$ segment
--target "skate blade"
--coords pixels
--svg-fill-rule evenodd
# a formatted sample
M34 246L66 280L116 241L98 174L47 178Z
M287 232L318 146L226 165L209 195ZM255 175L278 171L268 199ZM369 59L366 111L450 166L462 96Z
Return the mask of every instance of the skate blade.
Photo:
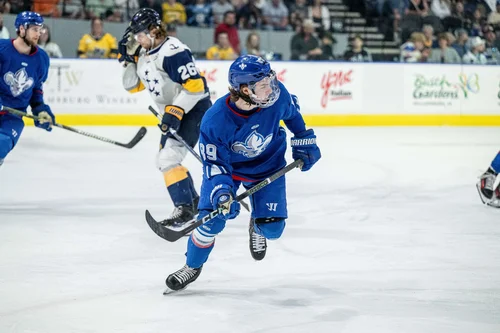
M169 295L174 294L178 292L182 291L187 288L185 286L184 288L177 290L173 290L167 287L163 292L163 295Z

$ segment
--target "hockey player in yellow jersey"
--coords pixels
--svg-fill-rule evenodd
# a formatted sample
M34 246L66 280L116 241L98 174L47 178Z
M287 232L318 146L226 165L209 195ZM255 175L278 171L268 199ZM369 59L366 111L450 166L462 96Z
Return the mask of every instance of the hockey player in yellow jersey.
M170 133L170 129L174 130L193 148L196 144L199 137L201 120L206 110L212 105L208 88L206 82L197 69L190 49L176 38L167 36L165 28L158 13L150 8L142 8L134 15L118 47L120 55L119 60L124 66L122 81L125 89L132 93L147 90L158 108L164 112L160 127L163 133L160 143L160 149L157 156L157 167L163 174L165 183L175 208L172 214L165 222L170 225L181 225L194 217L197 213L198 195L189 171L181 164L188 151L184 145L176 140Z

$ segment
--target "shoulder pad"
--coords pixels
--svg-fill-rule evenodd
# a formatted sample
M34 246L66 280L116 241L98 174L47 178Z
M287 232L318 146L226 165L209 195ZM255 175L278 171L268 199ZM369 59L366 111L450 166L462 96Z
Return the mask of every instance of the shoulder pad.
M188 50L190 51L189 47L188 47L179 40L176 38L172 37L168 37L167 39L161 47L160 52L161 55L167 57L172 56L183 51Z

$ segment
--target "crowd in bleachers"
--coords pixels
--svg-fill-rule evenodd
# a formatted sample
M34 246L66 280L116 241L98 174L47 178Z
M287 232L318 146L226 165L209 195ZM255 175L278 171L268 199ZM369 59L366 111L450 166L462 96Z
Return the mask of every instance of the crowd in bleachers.
M93 21L90 34L84 34L78 48L78 57L116 57L111 50L117 40L112 36L107 36L103 29L94 29L94 25L102 25L105 21L126 22L139 8L149 7L159 12L170 33L175 34L176 26L182 25L214 29L214 44L204 53L207 59L231 60L242 54L248 53L261 55L269 59L276 59L276 50L261 50L259 30L293 31L290 47L292 60L327 60L372 61L371 49L365 47L363 38L360 34L351 38L351 45L340 58L333 55L337 22L341 23L322 0L211 0L81 0L8 0L0 2L0 9L14 14L24 10L34 10L47 17L81 19L89 19ZM362 13L368 25L373 24L388 40L399 42L401 53L397 60L405 62L500 64L500 15L500 0L343 0L350 10ZM50 39L50 31L42 40L42 47L46 47L54 57L62 56L60 50ZM82 46L87 38L106 39L108 45L101 45L94 50L84 50ZM245 41L240 42L239 29L254 30ZM0 37L6 39L9 35L0 18ZM496 7L491 8L491 1L496 1ZM99 48L108 47L108 51Z

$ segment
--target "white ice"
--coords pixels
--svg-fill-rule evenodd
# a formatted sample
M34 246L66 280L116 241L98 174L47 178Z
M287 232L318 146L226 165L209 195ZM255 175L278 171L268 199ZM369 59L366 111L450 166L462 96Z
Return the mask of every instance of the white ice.
M154 161L159 139L157 128L151 127L145 139L130 151L58 129L50 133L34 128L27 128L19 144L0 169L0 333L49 333L156 333L160 332L249 333L339 332L348 333L500 333L500 211L481 204L475 186L478 176L485 170L500 147L500 130L496 128L316 128L323 159L309 172L292 171L288 178L289 219L282 238L269 243L267 256L263 262L254 262L249 255L247 230L249 214L245 212L229 223L216 242L216 246L199 279L182 292L167 296L162 295L165 276L183 266L186 238L170 244L155 235L143 220L146 208L157 218L165 217L173 208ZM128 141L138 128L82 127L87 130L119 140ZM190 155L185 162L199 185L201 170L197 161Z

